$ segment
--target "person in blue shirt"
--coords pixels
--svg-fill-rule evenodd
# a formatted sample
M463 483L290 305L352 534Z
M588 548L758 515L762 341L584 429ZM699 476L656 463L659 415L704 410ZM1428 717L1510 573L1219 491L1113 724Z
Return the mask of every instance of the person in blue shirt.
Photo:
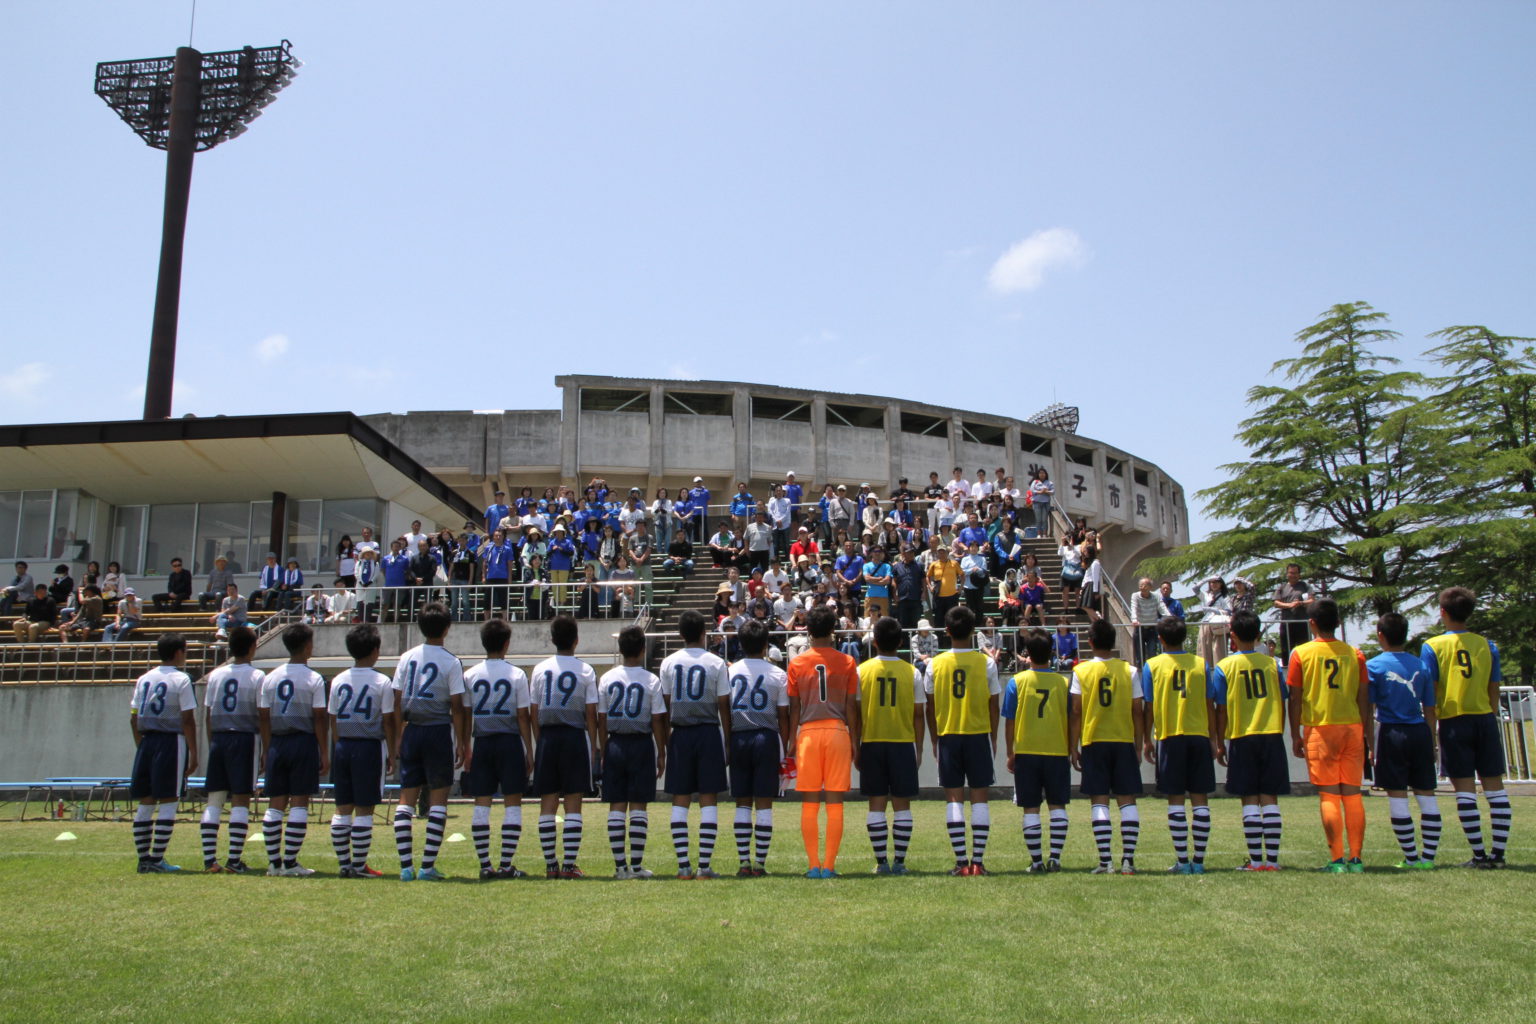
M683 532L692 543L694 532L695 510L687 491L680 489L677 498L673 501L672 510L673 526L674 532Z
M1054 666L1057 671L1069 671L1078 659L1079 643L1077 634L1071 630L1066 616L1059 616L1057 622L1056 632L1052 637L1054 656Z
M519 517L526 515L535 506L535 501L533 497L531 488L526 486L520 489L519 497L515 500L514 505Z
M1182 602L1172 596L1173 588L1172 581L1165 580L1160 583L1160 594L1167 610L1167 614L1177 618L1182 621L1186 619L1186 614Z
M493 503L486 508L484 515L485 532L489 534L499 527L502 519L508 515L510 511L509 507L504 503L505 491L499 488L495 490Z
M856 553L854 544L851 540L844 543L844 553L838 556L834 564L834 570L846 584L848 597L856 602L859 598L862 590L864 561L863 557Z
M756 506L755 498L748 492L746 482L738 482L737 489L731 500L729 510L733 520L735 532L740 533L744 530L746 522L754 513Z
M862 569L863 582L866 588L865 605L865 614L873 622L879 618L890 614L890 589L892 582L892 569L887 560L889 556L879 545L872 547L869 559L865 563Z
M401 589L409 586L409 556L403 550L403 541L397 538L391 542L390 553L382 558L383 584L384 588L382 609L380 620L397 621L399 608L408 603Z
M992 567L993 575L1000 578L1005 576L1009 570L1020 570L1024 553L1022 539L1014 530L1012 521L1004 520L1005 525L992 540L992 547L995 554L995 559Z
M804 493L803 486L797 482L795 473L791 471L786 473L786 477L784 487L786 496L790 503L792 523L799 523L801 515L801 505Z
M569 581L576 554L575 544L570 540L566 527L563 523L557 523L553 528L547 547L545 566L552 584L553 604L557 612L568 610L566 606L568 594L567 582Z
M973 551L982 552L989 546L989 539L986 530L980 525L978 516L974 511L968 514L966 526L960 530L956 539Z
M283 609L291 609L297 607L302 593L304 578L297 559L290 557L287 561L278 587L279 595L279 606Z
M488 591L484 604L487 609L487 618L494 617L496 610L505 613L508 606L510 591L508 585L511 581L510 572L517 560L516 545L506 539L504 531L497 529L492 534L490 540L481 545L479 554L483 564L483 579Z
M578 536L578 553L583 564L591 563L594 567L594 573L599 560L602 539L601 528L601 521L593 517L588 517L584 521Z
M704 486L703 477L696 476L693 481L693 485L688 494L689 501L694 511L694 532L693 539L695 543L702 543L707 536L707 509L711 495L708 489Z
M1388 793L1390 822L1405 858L1393 866L1401 870L1432 870L1443 825L1435 792L1437 781L1436 751L1433 736L1436 708L1436 686L1421 658L1405 651L1409 628L1405 616L1389 612L1378 619L1377 638L1383 652L1367 661L1368 690L1379 728L1375 746L1374 781ZM1419 807L1422 850L1416 840L1407 790L1412 789Z
M282 581L282 570L276 552L269 552L266 556L266 563L261 570L257 589L252 594L248 605L254 609L258 600L266 611L277 608L281 595L279 588Z

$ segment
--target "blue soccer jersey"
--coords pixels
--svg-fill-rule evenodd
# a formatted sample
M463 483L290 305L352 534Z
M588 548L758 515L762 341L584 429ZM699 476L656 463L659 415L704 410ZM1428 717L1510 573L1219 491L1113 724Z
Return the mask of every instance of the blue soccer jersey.
M1376 707L1376 719L1383 724L1412 724L1424 722L1423 706L1435 704L1435 685L1422 659L1405 652L1384 652L1370 659L1366 664L1369 681L1369 698Z

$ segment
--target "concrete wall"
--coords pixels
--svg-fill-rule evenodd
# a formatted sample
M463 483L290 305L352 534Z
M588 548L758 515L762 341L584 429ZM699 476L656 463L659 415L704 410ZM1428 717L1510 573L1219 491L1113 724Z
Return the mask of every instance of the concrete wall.
M664 416L664 473L670 477L682 475L689 480L695 474L711 478L717 475L729 478L735 471L734 450L732 442L735 432L733 418L724 416L699 416L673 414ZM711 486L712 493L725 494L729 492L717 491ZM727 486L734 491L734 480ZM715 499L725 501L728 497Z
M780 420L751 419L750 426L752 475L755 480L782 481L786 472L795 471L798 479L809 478L814 457L814 440L810 423Z
M826 432L827 442L827 474L832 481L858 483L867 481L884 493L887 486L886 479L889 471L887 457L886 435L883 430L872 428L859 428L838 424L828 424Z
M633 466L637 455L647 452L650 439L650 419L647 413L615 412L587 412L582 414L578 444L578 458L581 466L604 470ZM637 471L637 477L645 474Z

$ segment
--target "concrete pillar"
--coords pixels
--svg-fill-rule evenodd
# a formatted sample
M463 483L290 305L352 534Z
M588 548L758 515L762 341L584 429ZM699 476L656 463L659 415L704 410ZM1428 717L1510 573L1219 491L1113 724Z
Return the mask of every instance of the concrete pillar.
M580 413L579 386L567 383L562 390L562 411L560 429L561 473L563 483L580 491L581 486L579 475L579 419Z
M1005 458L1004 463L1009 474L1014 476L1016 484L1018 484L1021 434L1019 426L1015 424L1009 424L1005 429ZM1003 481L995 481L996 485L1001 488Z
M732 410L734 445L734 469L735 477L731 482L730 493L735 494L734 486L737 481L751 482L750 397L748 387L739 384L733 390Z
M650 438L649 449L647 496L654 494L657 487L661 486L666 467L665 462L664 391L663 385L657 383L650 386L649 425Z
M270 551L276 553L279 565L283 565L286 558L286 543L288 534L287 521L286 492L273 492L271 500L271 508L269 526Z
M963 466L959 453L959 447L963 432L962 421L959 415L953 415L949 425L949 443L948 448L949 460L941 474L941 480L948 481L952 475L950 471L956 466L962 466L963 475L967 472ZM971 479L967 475L965 479Z
M813 480L804 483L814 486L817 496L828 481L826 403L824 396L818 395L811 400L811 425L813 440Z
M886 437L888 456L888 486L894 491L897 482L902 475L902 436L900 428L900 412L897 404L891 403L886 406L884 416L884 426Z

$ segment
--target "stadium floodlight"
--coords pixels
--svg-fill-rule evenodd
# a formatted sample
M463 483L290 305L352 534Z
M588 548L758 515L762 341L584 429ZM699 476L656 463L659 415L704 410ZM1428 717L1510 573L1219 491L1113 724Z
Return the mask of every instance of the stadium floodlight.
M1079 425L1080 413L1078 407L1065 405L1057 402L1029 417L1029 422L1067 433L1075 433Z
M275 46L206 53L187 47L178 48L174 57L98 63L94 91L151 147L168 152L161 250L144 405L144 419L170 419L183 247L194 155L240 135L293 79L301 63L292 54L288 40Z

